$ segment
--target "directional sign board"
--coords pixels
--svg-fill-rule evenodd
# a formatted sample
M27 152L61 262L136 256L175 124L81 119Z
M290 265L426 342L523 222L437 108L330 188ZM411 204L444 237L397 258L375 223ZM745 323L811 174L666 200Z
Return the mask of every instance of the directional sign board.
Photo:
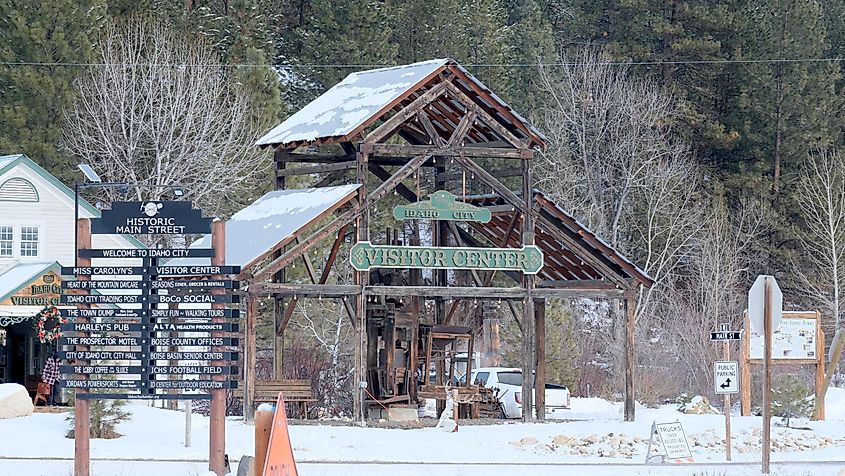
M714 364L714 391L718 394L734 394L739 392L739 384L738 361L716 361Z
M214 249L208 248L171 249L139 248L133 248L131 249L85 249L79 250L79 256L85 258L161 258L165 259L195 257L214 257Z
M748 315L752 331L758 335L763 335L764 331L765 287L767 279L771 282L772 298L772 331L779 329L782 317L783 309L783 295L776 280L773 276L763 275L759 275L750 289L748 295Z

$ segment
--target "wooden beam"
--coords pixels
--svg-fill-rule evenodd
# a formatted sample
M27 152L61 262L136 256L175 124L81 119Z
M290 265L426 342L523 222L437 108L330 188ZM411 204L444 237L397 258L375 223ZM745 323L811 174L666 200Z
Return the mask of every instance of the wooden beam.
M307 284L295 283L274 283L260 282L249 285L248 291L258 295L266 294L280 296L288 296L317 297L321 296L328 297L353 296L361 292L360 286L352 285Z
M475 119L476 115L475 111L470 111L462 117L460 123L458 124L448 142L448 147L455 147L459 146L466 136Z
M462 101L467 109L475 112L484 123L499 134L504 139L512 144L515 148L527 148L528 144L515 136L512 132L508 130L485 110L478 105L468 96L456 86L448 83L447 88L449 93L453 94Z
M602 280L543 280L538 283L538 287L542 288L565 289L619 289L618 286L608 281Z
M545 396L546 372L546 354L545 350L546 346L545 319L546 303L544 299L539 299L534 302L535 322L535 351L536 355L535 359L536 375L535 381L536 393L536 410L538 419L545 420Z
M355 161L345 161L347 162L342 162L323 164L293 168L280 169L276 171L276 177L284 177L298 175L304 175L337 171L343 171L357 167Z
M286 161L294 163L306 163L325 164L344 163L350 161L355 161L355 154L347 154L329 155L321 154L290 154ZM402 156L398 155L390 156L371 156L367 162L385 166L399 166L403 165L414 156L418 154L407 154ZM429 167L433 165L433 161L428 161L422 165Z
M439 96L445 92L449 84L448 79L442 82L437 84L421 95L381 124L368 134L366 136L362 142L369 143L376 143L381 141L389 136L403 123L412 117L426 105L432 102Z
M636 293L632 290L627 290L624 296L625 326L625 343L624 348L625 356L624 360L625 364L625 381L624 404L624 421L629 422L635 421L635 392L634 388L635 370L635 336L636 314Z
M334 182L342 178L346 174L348 170L345 169L332 172L323 177L321 180L314 184L314 187L317 188L329 186Z
M389 144L377 143L373 145L373 153L391 157L403 157L417 155L448 156L458 156L484 158L523 158L524 153L518 149L495 148L456 146L420 145L406 144Z
M447 145L445 140L438 134L428 115L423 109L416 114L417 118L423 126L430 139L430 143L441 147Z
M327 282L330 272L337 257L339 249L345 238L345 234L348 224L342 226L338 232L328 257L318 281L319 284L324 284Z

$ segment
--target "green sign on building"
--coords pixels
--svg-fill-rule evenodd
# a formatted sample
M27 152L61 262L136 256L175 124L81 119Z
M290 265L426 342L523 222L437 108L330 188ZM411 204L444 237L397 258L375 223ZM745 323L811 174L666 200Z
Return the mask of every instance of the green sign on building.
M393 211L393 215L397 220L420 219L425 219L459 221L468 221L486 223L490 221L492 216L490 210L455 200L457 196L447 191L441 190L430 194L431 199L417 202L407 205L397 205Z
M478 248L456 247L431 247L374 245L369 242L359 242L352 246L350 254L350 262L356 270L365 271L375 268L430 268L453 269L506 270L520 271L526 274L537 274L543 266L543 254L539 247L530 245L519 248Z

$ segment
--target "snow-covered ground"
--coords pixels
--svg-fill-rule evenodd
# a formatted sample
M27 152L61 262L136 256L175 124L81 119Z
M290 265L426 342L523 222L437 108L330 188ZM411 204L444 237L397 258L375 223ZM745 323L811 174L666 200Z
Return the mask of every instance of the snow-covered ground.
M303 476L425 474L472 476L504 471L513 474L561 474L577 472L587 475L635 474L731 475L759 474L759 464L719 465L724 462L724 417L720 415L684 415L668 405L657 409L637 407L637 422L621 422L621 404L594 398L573 398L573 410L557 413L565 422L521 424L462 425L456 434L433 428L409 429L362 428L354 426L294 425L290 431L300 471ZM92 472L97 476L154 474L161 475L207 475L208 420L200 415L193 415L192 448L184 447L184 413L148 407L142 403L129 404L133 417L117 429L124 437L112 440L91 440ZM774 427L773 475L839 475L845 468L845 389L830 389L827 400L827 421L806 423L809 431ZM24 474L72 475L73 441L64 437L69 425L63 414L35 414L29 417L0 421L0 476ZM642 465L652 422L668 422L680 421L692 446L696 466ZM759 463L759 451L761 418L732 416L734 462ZM227 449L233 468L243 454L252 454L254 428L232 417L226 427Z

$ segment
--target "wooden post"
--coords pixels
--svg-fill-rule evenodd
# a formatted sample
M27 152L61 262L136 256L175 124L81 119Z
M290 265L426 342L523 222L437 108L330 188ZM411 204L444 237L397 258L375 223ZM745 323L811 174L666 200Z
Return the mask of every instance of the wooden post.
M90 403L88 399L75 398L74 407L74 440L75 444L74 463L74 476L90 476ZM86 267L91 266L91 259L79 257L79 249L91 249L91 229L90 220L86 218L77 219L76 227L77 239L76 261L78 267ZM79 316L75 319L75 323L88 323L88 318ZM77 332L78 337L88 337L88 332ZM78 280L90 280L90 276L79 275ZM75 394L85 393L86 389L76 389ZM87 351L90 347L77 347L77 350ZM86 375L79 375L78 379L88 379ZM78 308L89 308L89 305L79 305Z
M822 402L829 386L833 375L836 371L837 365L839 361L845 345L845 331L837 330L832 341L829 353L830 353L829 366L827 367L821 389L819 391L817 387L817 393L821 393ZM817 409L814 412L814 419L824 419L822 403L821 411L817 405ZM824 362L824 351L820 354L823 364ZM816 411L820 411L819 416L815 415Z
M535 302L535 313L536 321L535 325L536 343L536 406L537 418L540 420L545 420L545 395L546 373L545 340L545 316L546 304L545 299L537 299Z
M192 400L185 400L185 406L184 410L185 414L185 447L191 447L192 443Z
M730 462L732 458L731 427L731 401L730 394L726 393L724 397L725 433L725 441L726 461ZM730 361L730 341L723 341L723 360Z
M255 415L254 444L254 450L255 458L253 467L254 471L252 476L263 476L266 459L274 416L273 411L258 411ZM277 408L276 411L285 411L284 408Z
M770 474L771 438L771 406L772 354L772 346L773 328L772 282L770 277L766 277L765 282L764 315L764 334L765 338L764 349L764 380L763 411L762 474Z
M533 409L535 388L533 380L535 364L534 353L535 342L534 337L534 326L535 322L534 303L532 292L535 286L535 275L523 274L523 286L526 292L523 301L523 313L522 317L523 329L523 341L522 370L523 374L522 395L523 406L522 419L525 423L534 419ZM523 174L522 195L524 211L522 226L522 245L534 245L534 223L532 169L531 159L526 158L521 161ZM545 390L537 388L535 393L539 394Z
M446 157L440 156L434 158L434 186L435 190L442 190L446 188L445 171L446 173ZM448 246L448 222L442 220L432 221L434 230L434 246ZM446 311L445 298L441 297L436 297L434 304L434 324L446 324ZM436 380L436 385L443 385L446 381L446 371L445 360L441 358L435 362ZM434 286L441 287L445 287L448 285L447 280L448 275L446 269L433 269ZM444 398L436 401L436 409L437 415L441 415L445 411L446 405L446 396L444 393Z
M255 410L254 403L256 379L256 358L257 348L255 327L257 318L256 313L256 302L257 296L251 293L247 293L245 300L245 324L244 333L245 339L244 354L244 377L243 400L243 412L246 423L254 422Z
M741 353L739 364L741 373L740 378L740 390L741 416L749 416L751 413L751 392L752 378L750 356L750 325L747 311L744 315L744 325L740 343Z
M285 299L278 297L274 297L273 302L274 321L273 344L273 360L272 375L274 379L285 379L284 364L284 327L282 323L284 319L285 305ZM285 170L290 151L286 149L279 148L274 151L274 158L275 172L279 172ZM275 182L275 190L282 190L286 189L286 176L276 173ZM271 276L271 282L283 283L285 280L285 268ZM284 248L271 253L271 261L276 259L284 253Z
M226 472L225 467L225 428L226 406L226 389L211 389L209 440L209 470L220 476L224 476ZM212 225L212 247L215 253L210 263L214 266L221 266L225 264L225 222L216 218ZM214 317L211 322L220 323L226 322L224 317ZM225 293L224 289L215 289L210 292L215 295ZM212 309L220 309L225 308L225 304L212 304ZM221 361L213 361L210 365L225 365L229 362ZM213 380L226 380L226 375L213 376ZM222 332L212 332L211 337L224 337ZM214 275L212 279L224 279L223 275Z
M635 327L636 305L636 294L634 290L629 290L625 292L624 302L625 320L625 345L624 349L625 355L625 384L624 419L627 423L635 421L635 392L634 388L635 376Z
M821 326L821 317L818 311L816 311L816 334L817 338L816 347L816 353L817 361L815 379L815 400L813 416L814 420L825 420L825 397L827 388L825 384L825 335ZM831 365L832 372L835 372L836 364L832 360Z
M455 424L453 432L458 432L458 427L460 408L460 404L458 403L459 395L459 390L456 388L451 390L452 394L453 405L452 409L454 424Z
M364 350L366 346L366 296L363 288L369 284L369 273L358 271L355 275L355 284L360 287L360 292L356 296L356 329L354 383L356 387L353 400L353 408L354 418L359 420L362 425L365 421L365 404L364 392L366 388L364 383L367 373L364 358ZM368 159L372 144L360 144L359 151L356 155L357 163L357 181L360 186L358 190L359 202L364 208L363 212L356 217L356 242L369 241L369 207L367 203L367 185Z

